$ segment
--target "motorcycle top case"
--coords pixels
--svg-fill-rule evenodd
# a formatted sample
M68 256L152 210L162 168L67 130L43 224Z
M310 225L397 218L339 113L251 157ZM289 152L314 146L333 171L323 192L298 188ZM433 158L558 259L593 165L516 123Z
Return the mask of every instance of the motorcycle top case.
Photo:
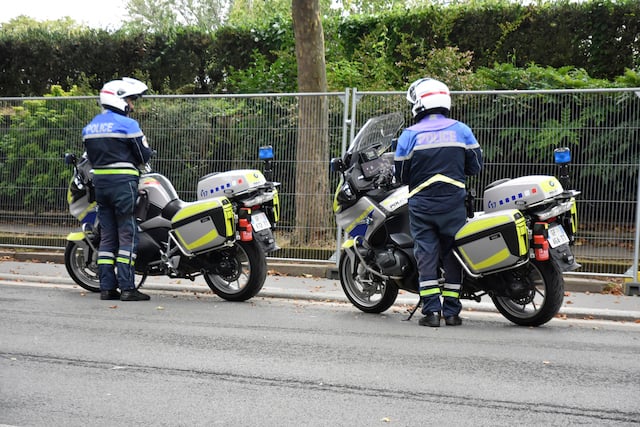
M217 197L188 203L177 212L171 220L172 232L186 253L191 253L195 254L205 252L219 247L236 239L235 219L232 205L226 197Z
M197 191L198 199L203 199L218 196L231 196L257 188L266 184L266 179L260 170L241 169L224 172L210 174L205 176L198 181Z
M484 212L490 212L507 209L523 209L534 204L539 203L552 198L564 192L563 188L558 179L553 176L537 175L530 175L512 179L508 179L497 182L484 190Z
M466 223L457 233L455 237L457 250L469 268L474 273L486 273L499 270L527 260L529 256L529 244L528 231L525 218L518 209L510 209L489 213L480 212L470 219Z

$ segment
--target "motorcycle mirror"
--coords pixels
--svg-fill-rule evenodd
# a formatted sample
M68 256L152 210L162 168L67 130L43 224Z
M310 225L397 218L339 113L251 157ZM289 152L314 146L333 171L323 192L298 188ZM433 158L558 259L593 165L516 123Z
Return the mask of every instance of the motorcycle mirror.
M70 165L75 165L77 160L75 154L71 153L66 153L65 152L64 157L65 164Z
M343 172L344 170L344 164L341 158L337 157L339 158L332 158L330 164L330 170L333 172Z
M563 148L558 148L554 150L554 162L559 165L563 165L567 164L571 162L571 153L569 148L567 147L561 147Z
M273 160L274 157L273 148L270 144L269 146L263 146L259 147L259 159L264 161Z

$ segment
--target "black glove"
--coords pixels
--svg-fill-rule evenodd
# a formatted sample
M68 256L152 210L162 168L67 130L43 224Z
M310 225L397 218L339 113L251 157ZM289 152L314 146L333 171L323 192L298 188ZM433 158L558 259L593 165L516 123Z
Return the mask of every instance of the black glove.
M468 189L467 192L465 199L466 214L468 218L473 218L474 216L474 202L476 194L475 190L473 189Z

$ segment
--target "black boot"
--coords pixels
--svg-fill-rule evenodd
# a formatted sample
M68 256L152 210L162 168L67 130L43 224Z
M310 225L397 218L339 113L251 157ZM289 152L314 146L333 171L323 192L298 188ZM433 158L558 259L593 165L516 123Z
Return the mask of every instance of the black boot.
M101 291L100 299L103 300L117 300L121 298L121 296L117 289L113 289L111 290L105 290Z
M150 296L146 294L139 292L137 289L133 288L135 289L122 290L122 292L120 298L121 301L145 301L150 300Z
M432 313L427 313L424 317L419 320L419 325L424 326L435 327L439 327L440 325L441 316L439 312L430 312Z
M449 316L445 317L445 324L448 326L458 326L462 324L462 319L457 315L452 315L454 316Z

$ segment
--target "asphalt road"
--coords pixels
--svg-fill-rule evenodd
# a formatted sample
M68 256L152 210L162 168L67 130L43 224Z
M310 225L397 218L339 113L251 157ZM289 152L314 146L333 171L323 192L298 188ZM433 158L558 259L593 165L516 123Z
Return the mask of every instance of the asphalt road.
M149 291L153 300L146 302L99 301L98 296L73 287L53 284L0 282L0 424L18 426L220 425L229 426L400 426L427 425L460 426L567 425L638 425L640 418L638 399L640 379L640 325L636 323L569 319L554 319L541 328L518 328L498 315L485 312L465 312L463 327L424 328L417 325L417 318L405 323L405 312L396 308L382 315L365 315L347 304L257 297L245 303L230 303L213 296L185 291Z

